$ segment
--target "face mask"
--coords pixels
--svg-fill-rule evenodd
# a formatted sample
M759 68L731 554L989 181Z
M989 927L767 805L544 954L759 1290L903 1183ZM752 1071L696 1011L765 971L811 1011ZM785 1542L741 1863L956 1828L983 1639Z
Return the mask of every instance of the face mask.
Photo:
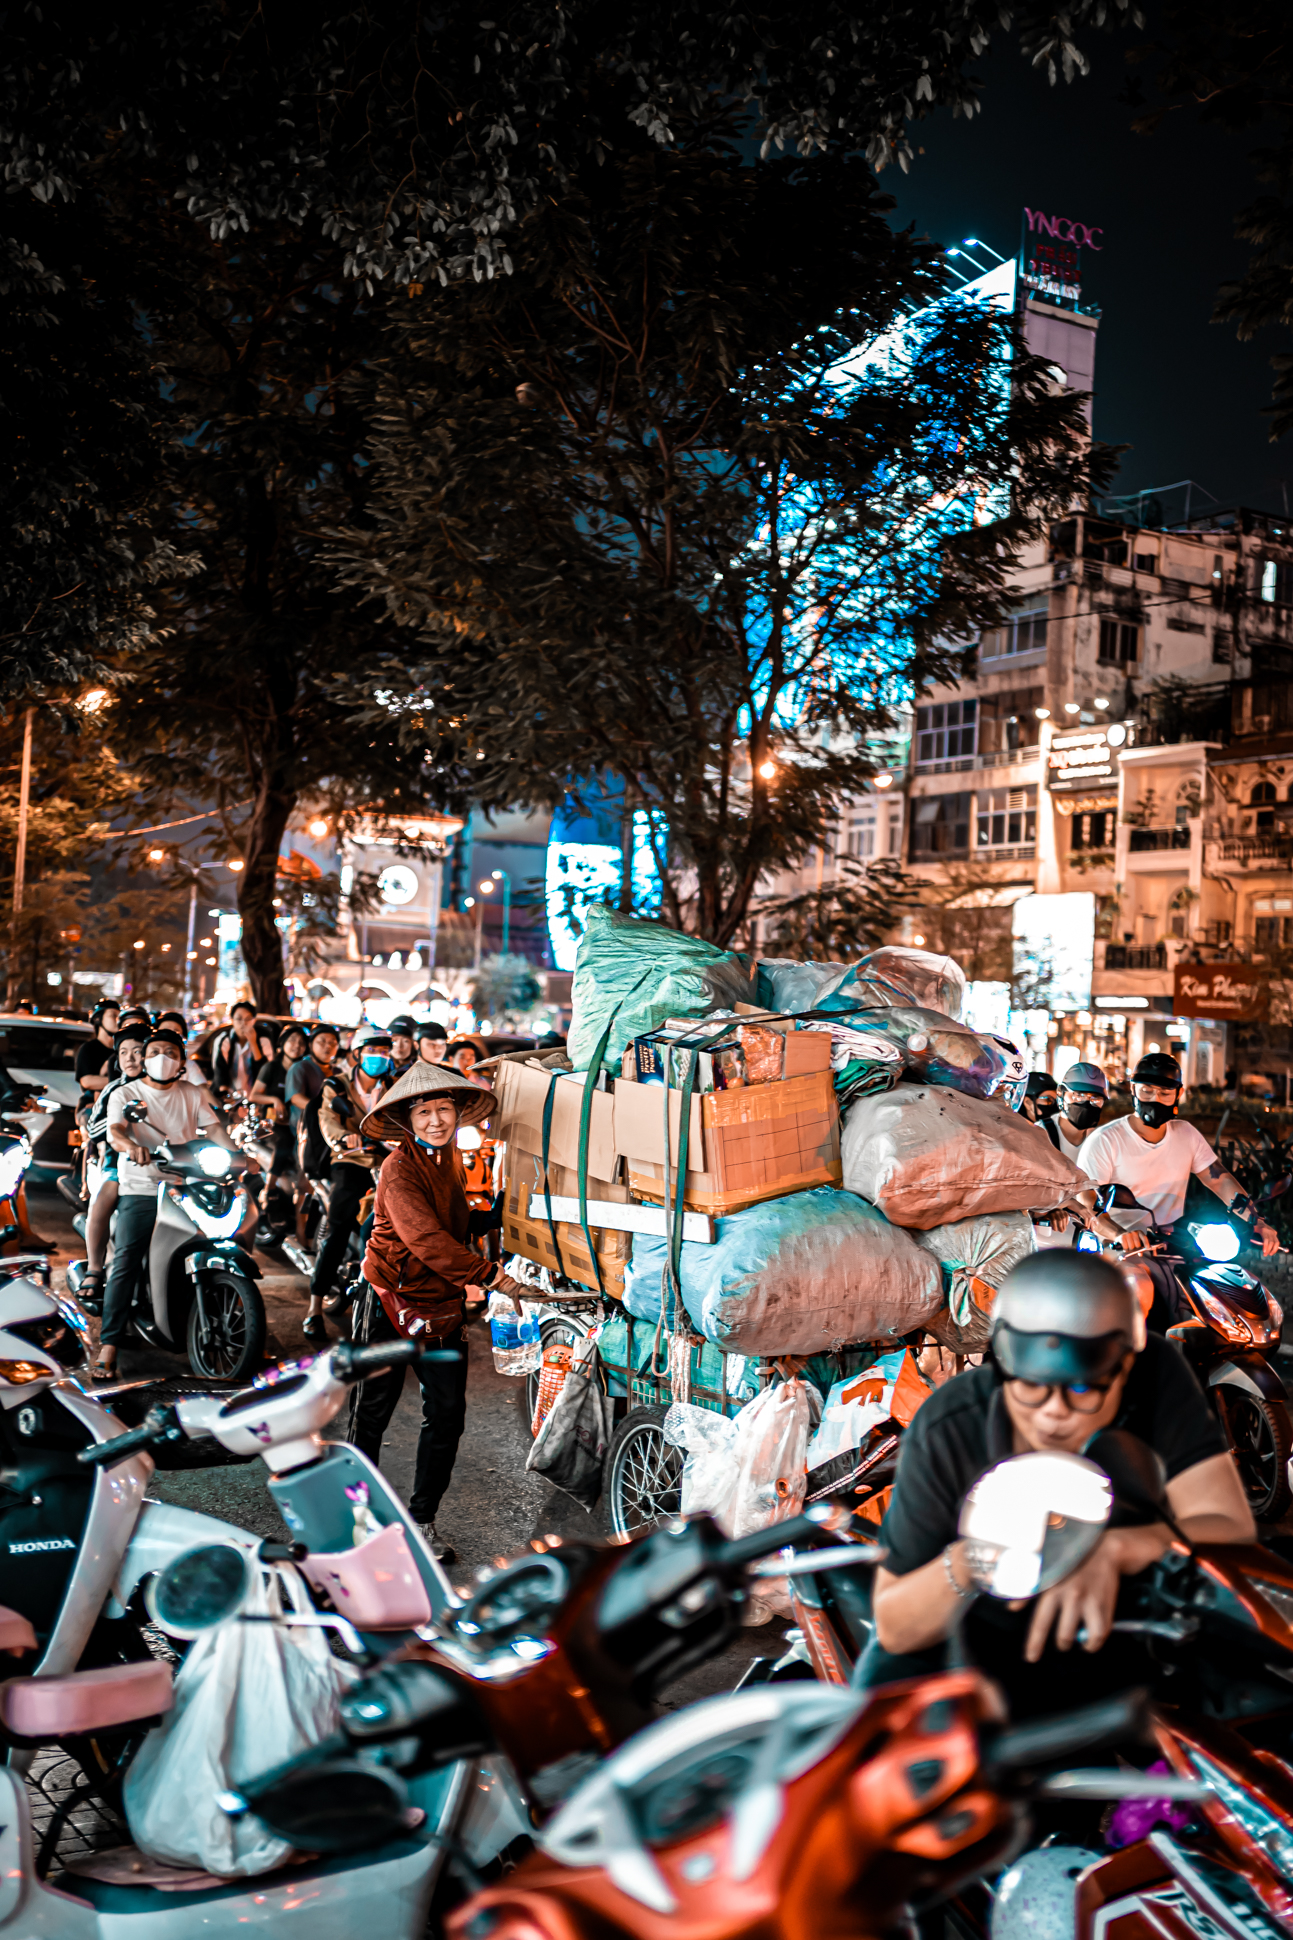
M1049 1096L1037 1101L1035 1108L1038 1120L1044 1120L1057 1115L1059 1108L1058 1098Z
M392 1060L387 1054L365 1053L360 1056L360 1067L364 1074L373 1077L380 1077L388 1074L392 1067Z
M163 1053L156 1053L146 1058L144 1068L149 1077L160 1082L169 1082L177 1076L182 1068L180 1061L171 1054Z
M1070 1123L1080 1130L1088 1130L1098 1123L1103 1107L1099 1104L1079 1103L1070 1099L1066 1108L1066 1114Z
M1156 1129L1170 1122L1175 1115L1176 1109L1175 1104L1170 1105L1155 1101L1144 1101L1137 1099L1135 1103L1135 1112L1150 1129Z

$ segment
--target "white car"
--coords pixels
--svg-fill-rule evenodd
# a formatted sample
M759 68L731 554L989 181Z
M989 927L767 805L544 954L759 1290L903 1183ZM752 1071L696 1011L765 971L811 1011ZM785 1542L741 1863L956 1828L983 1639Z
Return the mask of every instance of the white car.
M0 1012L0 1069L14 1086L39 1092L43 1101L58 1100L58 1111L33 1109L5 1116L25 1129L33 1147L32 1169L52 1175L69 1171L74 1155L67 1136L74 1127L74 1111L80 1092L74 1069L78 1048L95 1035L89 1023Z

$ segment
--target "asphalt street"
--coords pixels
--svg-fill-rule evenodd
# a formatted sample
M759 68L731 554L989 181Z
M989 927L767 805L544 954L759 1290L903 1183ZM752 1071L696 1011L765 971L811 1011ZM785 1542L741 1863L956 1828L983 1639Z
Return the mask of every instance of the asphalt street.
M520 1553L533 1537L556 1532L568 1539L605 1540L609 1529L602 1504L592 1514L524 1466L530 1440L524 1405L525 1382L496 1373L485 1321L477 1318L467 1328L469 1363L467 1424L451 1484L436 1522L441 1536L455 1547L459 1559L449 1573L455 1583L469 1584L474 1570ZM156 1474L150 1494L224 1519L261 1535L287 1535L264 1483L260 1461ZM295 1358L311 1351L301 1333L308 1283L284 1257L258 1251L270 1335L269 1358ZM781 1654L786 1623L782 1619L742 1632L724 1654L671 1687L665 1701L670 1706L731 1688L753 1656ZM420 1389L410 1373L382 1452L381 1468L406 1500L411 1486L420 1415ZM57 1192L33 1188L29 1194L33 1228L60 1246L52 1261L57 1286L68 1263L85 1252L73 1228L71 1209ZM187 1361L137 1343L120 1352L122 1377L187 1372ZM343 1433L343 1416L332 1432Z

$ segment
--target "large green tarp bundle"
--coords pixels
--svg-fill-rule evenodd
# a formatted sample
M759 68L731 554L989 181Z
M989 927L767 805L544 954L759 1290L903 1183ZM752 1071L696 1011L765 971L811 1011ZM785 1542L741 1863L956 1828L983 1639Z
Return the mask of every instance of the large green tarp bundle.
M713 1010L756 1001L752 960L656 922L635 918L596 904L586 912L584 933L578 946L572 990L573 1015L567 1050L575 1070L588 1070L602 1032L613 1015L614 1021L604 1055L604 1066L615 1075L619 1073L622 1051L634 1037L648 1033L672 1017L701 1017Z

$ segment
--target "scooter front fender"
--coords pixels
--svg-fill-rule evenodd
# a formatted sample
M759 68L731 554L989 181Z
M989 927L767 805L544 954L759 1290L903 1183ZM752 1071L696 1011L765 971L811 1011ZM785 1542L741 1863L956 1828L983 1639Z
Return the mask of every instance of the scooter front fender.
M1277 1369L1263 1356L1256 1352L1232 1354L1209 1370L1206 1383L1210 1388L1221 1386L1235 1387L1267 1401L1287 1402L1288 1396L1284 1382Z

